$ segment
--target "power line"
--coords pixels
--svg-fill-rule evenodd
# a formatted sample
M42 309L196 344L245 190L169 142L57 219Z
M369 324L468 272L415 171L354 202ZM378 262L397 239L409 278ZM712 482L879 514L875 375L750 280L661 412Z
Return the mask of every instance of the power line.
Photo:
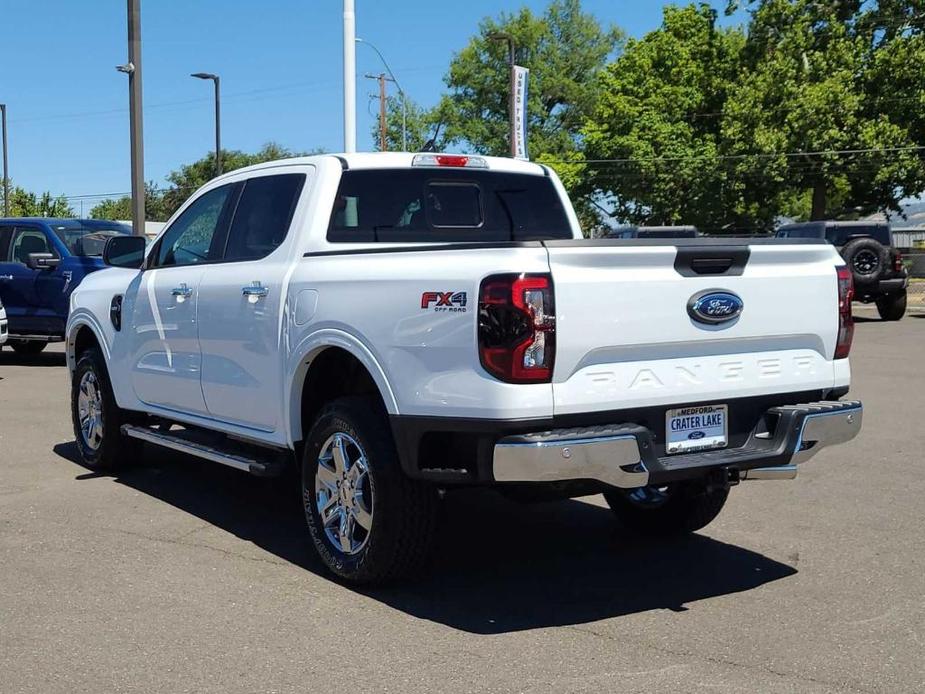
M128 112L128 108L116 108L103 110L52 114L22 118L11 121L18 124L33 122L92 117L108 115L121 114ZM325 86L335 84L335 81L320 81L293 83L232 93L224 96L225 100L234 99L256 95L290 90L298 88ZM197 104L204 102L211 101L210 97L162 102L146 105L146 110L167 108Z
M872 148L836 150L823 150L803 152L757 153L750 153L727 155L708 155L661 156L647 157L603 159L565 160L547 160L543 163L556 164L604 164L660 162L710 160L743 160L751 158L758 159L772 159L780 157L794 158L799 157L833 156L884 153L911 152L925 150L925 146L904 146L906 147Z

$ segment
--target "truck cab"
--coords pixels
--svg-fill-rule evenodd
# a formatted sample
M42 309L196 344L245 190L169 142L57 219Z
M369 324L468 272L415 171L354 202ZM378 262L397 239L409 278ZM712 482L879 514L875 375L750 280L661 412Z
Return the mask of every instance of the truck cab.
M106 241L110 236L130 234L131 230L126 225L104 220L36 218L0 218L0 300L6 308L10 346L20 354L35 354L42 351L48 343L63 340L71 293L88 274L104 267L101 256Z

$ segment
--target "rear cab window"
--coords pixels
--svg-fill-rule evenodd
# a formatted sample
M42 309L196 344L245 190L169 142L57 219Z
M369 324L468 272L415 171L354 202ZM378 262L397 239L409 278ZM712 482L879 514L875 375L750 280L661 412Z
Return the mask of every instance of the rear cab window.
M550 178L537 175L467 169L423 169L404 169L347 170L343 173L328 228L327 241L332 242L486 242L572 239L571 227L563 202Z

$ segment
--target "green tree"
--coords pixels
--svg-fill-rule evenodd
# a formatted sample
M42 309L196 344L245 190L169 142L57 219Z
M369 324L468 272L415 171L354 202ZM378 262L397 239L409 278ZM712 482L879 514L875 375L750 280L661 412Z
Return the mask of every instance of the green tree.
M160 213L164 220L174 213L191 194L214 177L215 171L214 153L210 153L190 164L182 166L168 175L167 179L171 185L163 192ZM280 145L271 142L266 144L257 153L247 153L236 150L222 150L223 168L226 172L260 163L297 156L304 156L320 152L295 153Z
M432 147L433 151L442 151L446 146L444 120L440 108L426 109L409 99L406 104L405 127L407 135L408 151L417 152L424 150L428 143L433 141ZM386 133L388 151L403 151L403 110L400 96L388 98L387 105ZM374 140L378 149L380 136L378 122L370 129Z
M123 220L132 220L131 196L124 196L117 199L106 199L94 206L89 213L90 217L96 219ZM167 217L164 201L164 195L157 187L153 181L145 184L145 216L148 221L166 221Z
M729 96L722 125L728 151L744 154L732 163L732 176L746 212L753 214L764 206L812 219L855 216L881 209L898 209L901 198L920 193L925 185L921 153L915 148L923 142L922 109L925 99L921 66L925 60L921 2L886 1L875 4L854 0L819 2L812 0L757 0L753 5L741 77Z
M54 196L48 191L38 194L10 184L10 215L16 217L75 217L74 212L64 196ZM3 210L3 190L0 186L0 210Z
M622 45L623 33L615 27L602 27L595 17L583 11L579 0L553 0L540 17L525 7L516 14L503 13L497 19L487 18L480 23L478 33L452 61L445 81L449 91L439 108L446 121L448 142L466 146L479 153L502 156L509 152L509 73L506 43L491 38L501 32L514 38L516 62L531 70L527 110L530 153L535 158L551 155L561 157L580 149L580 129L585 117L594 107L597 95L596 78L608 60Z
M599 93L595 108L584 123L585 155L588 160L607 160L580 169L578 191L592 196L614 218L635 223L670 224L695 224L704 228L723 227L735 215L737 199L729 183L723 156L725 147L721 115L736 79L745 38L741 30L716 28L716 13L707 6L665 7L662 26L639 40L629 42L620 57L603 70L595 86Z

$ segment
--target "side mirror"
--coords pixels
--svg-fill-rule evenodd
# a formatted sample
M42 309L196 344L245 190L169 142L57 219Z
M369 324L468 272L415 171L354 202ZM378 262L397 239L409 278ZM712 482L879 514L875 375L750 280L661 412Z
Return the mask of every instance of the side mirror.
M51 270L58 266L60 262L60 258L51 253L45 252L28 253L26 265L33 270Z
M106 265L131 269L140 269L144 262L147 242L145 238L139 236L120 235L109 238L103 250L103 260Z

